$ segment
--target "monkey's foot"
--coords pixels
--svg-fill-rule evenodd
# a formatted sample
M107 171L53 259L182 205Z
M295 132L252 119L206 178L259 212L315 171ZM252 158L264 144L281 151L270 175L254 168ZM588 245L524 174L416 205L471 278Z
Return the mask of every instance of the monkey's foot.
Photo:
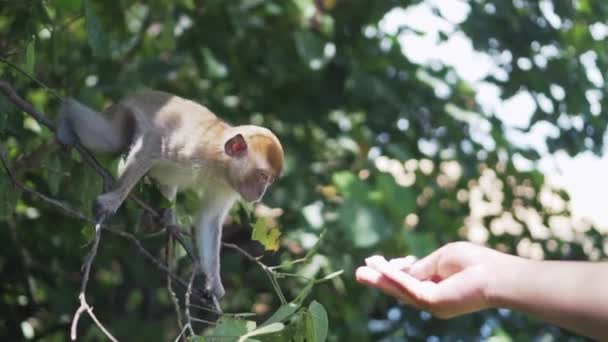
M210 293L216 298L219 300L224 297L225 293L225 289L224 289L223 285L219 279L219 276L208 279L207 284L205 288L206 291Z
M163 227L168 227L168 228L175 225L176 221L176 219L172 209L170 208L163 208L159 210L158 209L159 214L158 221L159 225Z
M106 193L97 197L93 205L93 213L95 214L96 222L102 222L114 214L117 210L120 204L120 200L115 194L111 193Z
M213 304L215 309L219 314L223 313L220 303L221 298L225 295L225 291L223 286L220 281L209 281L205 288L205 292L209 295L210 299Z

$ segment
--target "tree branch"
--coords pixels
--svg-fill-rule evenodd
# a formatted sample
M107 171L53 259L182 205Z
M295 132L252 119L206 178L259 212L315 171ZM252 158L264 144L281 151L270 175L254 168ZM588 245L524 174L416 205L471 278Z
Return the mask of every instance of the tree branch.
M4 80L0 80L0 90L21 110L26 112L32 116L37 121L45 126L51 130L55 131L55 125L52 121L37 110L29 103L21 98L10 84Z

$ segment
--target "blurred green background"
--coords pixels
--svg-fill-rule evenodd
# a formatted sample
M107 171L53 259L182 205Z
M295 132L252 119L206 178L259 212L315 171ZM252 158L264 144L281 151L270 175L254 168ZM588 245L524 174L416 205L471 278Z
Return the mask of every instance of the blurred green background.
M492 310L444 321L408 307L354 282L354 269L373 252L392 257L408 254L423 255L449 241L466 239L534 259L605 260L608 249L601 226L574 213L568 191L551 182L555 156L601 155L608 121L604 76L608 61L608 2L588 0L470 0L385 1L305 0L156 0L150 1L52 0L0 0L0 76L43 113L53 118L60 102L52 93L73 97L100 109L143 87L162 89L201 102L230 123L256 123L270 128L280 137L286 152L285 173L256 208L235 209L225 231L225 241L237 244L270 266L301 258L315 245L322 231L327 232L308 261L287 268L279 283L289 301L306 289L307 279L343 269L343 275L313 287L304 304L316 299L328 311L328 341L575 341L583 338L514 311ZM91 224L75 219L31 194L14 188L3 169L0 180L0 340L67 341L80 283L80 265L90 246ZM172 341L180 333L165 276L129 242L114 235L104 233L89 285L88 298L100 320L122 341ZM49 132L0 95L0 141L20 182L88 214L91 202L101 190L101 180L75 153L60 149ZM281 305L262 269L233 250L223 248L222 275L228 293L222 304L226 313L255 312L249 319L262 322ZM142 210L130 200L111 221L139 237L149 253L163 261L167 246L166 234L150 235L140 218ZM267 252L250 238L252 229L244 218L249 210L282 231L279 251ZM187 225L196 208L196 195L185 192L178 197L180 223ZM83 340L104 340L99 330L84 316L78 331ZM166 206L153 186L141 183L135 191L148 202ZM190 260L178 249L174 268L187 279ZM192 315L210 320L218 317L195 308ZM19 69L47 85L51 91L25 77ZM117 162L103 157L103 163L114 170ZM201 334L208 324L196 323L195 332ZM183 302L183 288L174 288Z

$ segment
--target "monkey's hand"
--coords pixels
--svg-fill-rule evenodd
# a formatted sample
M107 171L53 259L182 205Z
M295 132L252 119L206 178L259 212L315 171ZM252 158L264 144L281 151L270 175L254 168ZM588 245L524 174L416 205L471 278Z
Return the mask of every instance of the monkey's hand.
M221 281L219 275L215 276L207 277L206 286L205 285L205 290L212 294L217 300L219 300L224 297L225 293L225 290Z
M121 203L121 199L115 193L109 192L98 196L93 205L93 212L95 215L96 221L99 222L103 221L113 215L117 210Z

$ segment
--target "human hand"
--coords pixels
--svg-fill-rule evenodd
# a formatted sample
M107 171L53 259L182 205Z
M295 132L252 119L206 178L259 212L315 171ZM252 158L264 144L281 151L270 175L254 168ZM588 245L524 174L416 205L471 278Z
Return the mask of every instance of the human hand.
M356 271L356 277L359 282L378 288L385 293L416 307L429 311L434 315L440 318L449 318L463 314L488 308L493 306L490 299L490 292L496 280L496 275L502 272L508 272L509 262L513 257L490 249L466 242L458 242L445 245L424 258L416 262L414 257L397 258L387 261L381 256L373 256L366 259L366 266L359 267Z

